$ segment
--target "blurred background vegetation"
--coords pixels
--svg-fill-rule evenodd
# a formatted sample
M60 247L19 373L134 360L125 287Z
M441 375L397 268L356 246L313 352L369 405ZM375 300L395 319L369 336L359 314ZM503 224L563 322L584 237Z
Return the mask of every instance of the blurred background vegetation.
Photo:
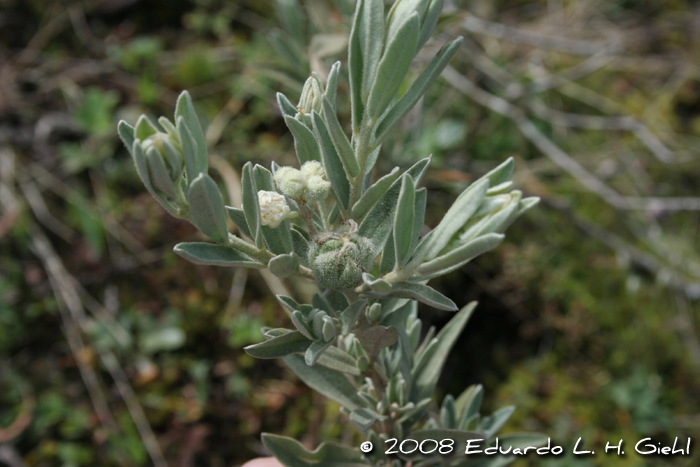
M294 164L292 141L275 103L275 91L285 92L294 102L311 68L324 75L333 61L344 58L352 0L234 0L108 0L88 1L0 0L0 466L234 466L263 453L259 435L262 430L290 435L314 447L319 440L340 439L355 443L336 407L302 385L276 361L253 361L241 348L259 340L263 323L289 324L272 294L286 290L301 300L308 296L308 285L245 271L192 265L171 253L173 244L198 238L194 227L168 216L144 190L115 129L119 118L134 123L139 113L171 115L179 91L189 89L205 126L216 178L229 192L229 204L239 204L237 169L245 162ZM689 0L446 0L437 35L420 57L425 61L448 38L464 34L465 45L444 75L383 150L379 171L435 154L426 182L430 192L427 225L435 226L451 200L470 182L511 155L517 159L516 185L544 201L510 229L506 244L434 285L460 305L477 298L479 308L451 356L439 386L439 397L478 382L485 385L487 410L514 403L518 408L507 429L545 432L569 452L579 435L599 453L592 457L530 458L517 461L519 466L693 466L700 460L700 255L700 5ZM648 435L663 443L694 437L691 457L638 457L632 444ZM625 439L627 456L601 455L605 443ZM422 308L425 323L441 327L448 314ZM347 82L341 80L340 96L347 96Z

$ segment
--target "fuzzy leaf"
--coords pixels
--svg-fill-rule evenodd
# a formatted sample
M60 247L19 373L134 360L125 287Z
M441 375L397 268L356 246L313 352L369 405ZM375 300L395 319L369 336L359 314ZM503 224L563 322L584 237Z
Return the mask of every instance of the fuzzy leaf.
M357 367L357 360L352 356L339 348L334 346L330 346L319 356L317 363L328 368L356 376L360 376L360 372Z
M459 311L443 328L437 336L435 340L436 343L434 348L430 353L430 357L422 360L420 366L417 362L413 370L413 379L414 383L411 389L409 400L416 403L425 398L431 396L441 372L448 354L453 347L476 306L476 302L471 302Z
M312 366L316 364L316 363L324 352L326 350L332 345L332 341L327 342L319 341L314 341L307 349L304 356L305 362L308 366Z
M177 195L177 188L171 179L170 174L163 159L155 148L151 145L146 152L145 157L146 164L148 168L148 175L152 186L161 193L171 200L175 199Z
M374 82L378 64L379 64L384 46L384 28L385 24L384 17L384 0L365 0L363 6L359 32L360 46L362 57L362 82L361 91L363 95L363 100L366 100L370 92L371 87Z
M278 92L276 96L279 108L282 113L284 117L288 116L293 118L298 112L298 110L289 100L284 94Z
M339 122L335 111L328 99L324 97L323 102L323 118L327 126L328 132L336 151L339 156L345 170L349 177L357 177L359 173L359 166L350 143Z
M370 239L378 249L384 248L388 237L391 235L393 227L392 223L386 220L394 218L396 206L396 200L401 189L401 181L396 179L369 211L360 224L358 231L358 235L364 236ZM420 183L432 158L428 157L419 161L405 172L413 179L416 185Z
M341 314L340 317L342 325L341 333L344 335L350 332L353 328L357 320L357 319L367 306L367 300L356 300L346 308L344 310Z
M226 206L226 211L229 217L240 231L249 238L252 238L243 210L235 207Z
M291 116L285 115L284 120L293 136L294 140L295 151L300 164L301 165L309 161L313 160L321 162L322 158L318 142L312 131L308 127Z
M257 191L253 174L252 164L248 162L243 166L241 181L241 194L244 214L253 240L257 248L261 249L263 246L263 241L260 214L260 210Z
M421 264L416 271L424 280L446 274L462 266L476 257L492 249L501 243L505 237L503 234L490 233L476 238L428 262Z
M135 135L134 128L125 121L121 119L118 124L118 132L121 139L124 144L129 152L132 153L132 150L135 139Z
M187 91L183 91L178 98L175 113L175 118L176 122L181 116L196 145L195 148L195 165L198 173L206 173L208 170L208 160L206 143L204 133L194 108L191 97Z
M322 158L327 178L331 182L333 190L339 203L345 211L349 208L350 189L350 182L344 168L340 158L336 150L325 123L319 114L313 111L313 126L316 137L320 143Z
M291 438L266 433L262 433L262 439L263 443L279 462L286 467L312 467L316 466L333 467L368 467L369 465L364 459L360 452L350 448L332 443L324 442L315 451L309 451L299 442Z
M402 83L405 76L415 55L420 27L419 15L414 12L398 29L395 36L389 36L388 45L378 66L375 79L367 101L367 113L372 118L379 118L387 108L393 99Z
M284 331L281 335L272 338L260 343L244 347L245 352L256 358L265 359L280 358L292 354L305 352L312 342L301 334L299 331L283 330Z
M404 281L393 284L392 290L387 296L391 297L406 298L416 300L435 308L447 311L455 311L458 309L454 302L439 292L427 285L415 282ZM373 296L372 292L365 295Z
M158 133L158 129L148 117L144 115L141 115L138 120L134 128L134 135L136 139L143 141L147 139L148 137Z
M200 171L198 166L197 153L197 145L190 131L185 123L184 118L180 117L176 119L176 121L178 134L182 145L183 154L185 165L185 170L187 175L187 179L190 183L199 175Z
M294 253L289 254L281 254L274 257L268 262L268 268L272 273L281 278L295 276L299 269L299 257Z
M362 28L361 24L365 6L367 0L358 0L356 4L351 31L348 44L348 69L350 89L351 111L351 120L353 135L357 132L365 112L364 104L367 100L362 98L362 76L364 67L363 62L361 42L361 32Z
M376 355L381 349L391 346L398 341L398 332L396 328L379 325L377 325L361 331L356 334L362 346L369 355L372 356Z
M286 365L306 384L313 389L334 400L349 410L353 410L364 405L362 400L357 393L357 389L343 373L332 369L317 365L309 366L305 363L304 358L298 355L290 355L282 358Z
M483 397L483 386L479 384L480 385L472 385L462 393L456 401L456 411L461 414L460 419L457 426L462 429L466 429L468 421L474 416L479 414Z
M438 225L435 229L428 247L423 256L429 260L435 258L448 244L456 232L463 228L464 225L476 211L484 198L488 185L488 180L482 180L472 185L462 192L448 210Z
M398 178L399 169L396 166L390 173L382 177L378 180L365 191L357 202L352 206L352 218L359 221L377 202L381 197L389 188L394 181Z
M190 184L187 193L187 200L190 206L191 214L194 225L206 235L219 243L229 243L228 237L229 233L226 224L226 213L222 196L216 184L208 174L204 173L200 173Z
M237 250L232 245L221 245L199 242L191 242L189 243L179 243L174 248L174 252L183 258L195 264L223 266L239 266L253 268L264 268L265 265Z
M494 436L507 421L515 410L515 406L508 406L494 412L492 415L484 418L479 426L479 430L483 432L489 439Z
M393 225L393 235L394 241L396 269L402 267L406 262L410 256L413 239L413 229L415 213L415 186L413 180L408 174L402 175L402 182L397 202L397 205Z
M381 142L388 135L390 130L410 111L425 93L459 49L463 38L460 37L444 46L407 90L381 119L377 126L376 133L375 144Z
M336 61L332 66L329 72L326 84L326 88L324 94L326 98L331 104L335 112L336 106L337 84L341 63L340 61Z

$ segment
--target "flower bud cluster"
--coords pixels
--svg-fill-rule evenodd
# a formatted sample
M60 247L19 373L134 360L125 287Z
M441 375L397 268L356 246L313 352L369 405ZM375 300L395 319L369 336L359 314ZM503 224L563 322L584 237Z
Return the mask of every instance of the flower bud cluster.
M277 170L274 176L275 183L279 191L283 194L295 200L314 201L322 201L326 199L330 192L331 186L330 182L325 179L325 171L321 163L314 161L305 162L300 170L290 167L283 167Z
M362 273L370 270L376 255L375 248L371 241L365 237L357 236L348 237L335 234L324 234L316 237L309 251L309 262L315 279L320 286L329 289L343 291L349 290L362 284Z

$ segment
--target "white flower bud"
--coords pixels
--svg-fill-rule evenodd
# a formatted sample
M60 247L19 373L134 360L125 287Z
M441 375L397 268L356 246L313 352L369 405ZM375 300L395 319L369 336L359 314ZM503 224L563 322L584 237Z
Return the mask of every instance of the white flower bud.
M326 199L330 193L331 183L325 180L320 176L314 175L309 177L308 177L303 197L308 200L318 201L322 201Z
M267 225L273 228L278 227L283 220L293 217L294 213L290 209L284 196L276 192L260 190L258 193L258 198L261 216L261 221L263 225Z
M281 193L293 199L300 199L302 196L306 187L306 176L300 171L291 167L282 167L276 171L274 178L275 184Z
M307 177L314 176L318 176L325 177L325 172L324 168L320 162L313 160L307 162L303 164L301 168L301 172Z

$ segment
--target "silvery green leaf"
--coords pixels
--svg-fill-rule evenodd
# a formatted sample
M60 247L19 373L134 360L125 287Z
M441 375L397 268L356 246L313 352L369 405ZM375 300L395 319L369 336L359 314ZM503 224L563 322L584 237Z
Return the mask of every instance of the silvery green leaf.
M300 305L292 298L288 296L279 294L276 297L281 304L290 312L296 311L300 309Z
M291 231L293 246L294 251L300 259L301 264L307 266L308 262L309 240L296 228L292 226Z
M384 248L387 238L392 234L393 224L385 220L394 218L396 206L396 200L399 194L401 187L401 181L396 179L369 211L360 224L358 231L358 235L366 237L370 239L378 249ZM411 176L417 186L420 183L426 171L432 157L428 157L419 161L406 171L405 173Z
M458 309L454 302L445 296L429 286L420 283L404 281L393 284L392 290L387 296L412 299L428 305L437 309L448 311L455 311ZM367 293L364 295L372 296L372 293Z
M393 235L389 235L387 239L384 247L382 250L382 256L380 262L380 274L384 275L392 271L396 263L395 258L395 254L394 239Z
M364 102L366 101L375 78L376 71L381 58L384 47L384 29L385 25L384 18L384 0L364 0L359 30L360 47L362 55L362 83L361 90Z
M362 98L362 74L364 69L361 44L361 23L366 0L357 0L348 45L348 69L350 89L351 111L351 122L353 135L355 135L359 128L365 112L364 104L367 100Z
M492 196L505 193L506 192L513 186L513 182L509 180L509 181L500 184L489 188L486 193L487 196Z
M357 300L355 301L342 311L340 317L342 325L341 334L345 335L351 331L356 323L357 319L367 306L367 300L361 299L363 300Z
M461 429L466 429L469 420L474 416L479 414L479 412L483 398L483 386L479 384L477 385L472 385L462 393L456 401L456 411L461 414L458 426Z
M225 208L229 217L241 232L249 238L252 238L243 210L235 207L226 206Z
M350 182L344 168L340 158L335 148L325 123L319 114L313 111L313 126L316 137L320 144L323 163L326 173L327 179L331 182L333 190L339 203L345 211L349 208L350 188Z
M359 221L376 203L398 177L399 168L395 167L390 173L382 177L378 180L365 191L357 202L352 206L352 218Z
M147 149L145 154L145 158L148 169L148 175L152 186L171 200L175 199L177 195L177 187L170 177L170 173L158 151L152 146Z
M137 173L143 184L154 199L168 212L173 216L177 216L177 210L155 190L150 181L148 168L144 154L142 149L140 140L136 139L133 144L131 151L132 157L134 161Z
M314 341L307 349L304 356L305 362L308 366L313 366L318 360L321 356L324 351L329 348L332 343L332 341L325 342L321 340L319 341Z
M431 0L396 0L392 6L387 17L387 38L392 39L397 35L400 28L410 17L412 14L416 13L422 22Z
M483 199L488 188L488 181L483 180L473 184L461 193L446 213L443 218L435 229L427 249L423 255L425 259L430 260L436 257L448 244L456 232L463 228L465 224L476 211L479 207Z
M322 443L315 451L309 451L299 442L291 438L266 433L262 433L262 441L265 446L280 463L286 467L314 467L318 466L329 467L368 467L369 465L363 458L362 454L358 451L344 446L326 442Z
M184 118L180 117L176 121L177 128L181 143L182 144L183 154L188 182L192 182L200 173L197 157L197 145L190 131L185 123Z
M516 218L521 196L521 192L516 190L510 193L512 199L509 204L491 216L487 217L485 222L482 226L481 232L486 233L493 232L502 233Z
M195 143L196 167L198 172L206 173L208 170L208 160L206 143L204 133L201 126L193 105L191 97L187 91L183 91L178 98L175 113L175 121L182 117L187 128L191 134Z
M166 137L161 141L163 148L163 156L165 160L171 180L180 181L179 179L182 173L182 168L183 160L181 155Z
M441 0L430 0L430 2L423 18L420 35L417 46L417 51L421 49L434 33L442 7L443 1Z
M539 203L540 199L539 197L530 197L522 199L519 203L518 208L516 215L518 217L528 210L533 207Z
M326 290L324 293L327 299L331 305L335 310L345 310L350 304L348 300L344 294L336 290Z
M335 111L328 99L323 97L323 118L327 126L328 131L336 151L340 158L344 168L349 177L357 177L359 174L359 166L350 143L339 122Z
M334 400L349 410L353 410L364 405L364 403L357 393L357 389L344 374L338 371L318 365L309 366L305 363L304 358L298 355L290 355L282 358L286 365L306 384L313 389Z
M131 155L134 142L136 138L134 128L125 121L121 119L118 124L118 132L121 139L124 144Z
M388 107L399 89L415 55L420 26L418 13L413 13L398 29L395 36L389 36L388 44L377 69L376 76L367 100L367 112L370 117L376 119L380 117Z
M376 325L355 333L362 346L369 355L372 356L376 355L381 349L391 346L398 341L398 330L394 327L389 327L380 325Z
M335 112L336 106L336 100L338 81L338 77L341 65L341 61L336 61L332 66L329 72L326 84L325 96L331 104Z
M508 420L515 410L515 406L508 406L494 412L491 416L485 417L482 421L478 429L484 433L488 439L489 438L493 437Z
M455 402L453 396L448 394L444 399L439 415L440 425L443 428L453 429L457 429L457 415L456 411Z
M306 19L303 13L303 9L298 0L276 0L275 3L277 16L280 22L284 27L294 38L298 43L302 44L306 43Z
M167 118L161 115L157 121L170 137L175 138L177 141L179 138L179 134L174 124Z
M356 376L360 376L360 372L357 367L357 360L352 356L339 348L334 346L330 346L322 353L318 359L317 364L324 366L331 369Z
M427 191L425 188L421 188L415 191L415 213L412 231L413 234L411 246L410 250L414 253L417 246L422 228L423 228L426 210L427 200Z
M239 266L253 268L264 268L265 265L237 250L232 245L222 245L199 242L191 242L189 243L179 243L174 248L175 253L185 259L195 264L223 266Z
M549 439L546 435L538 433L512 433L500 436L499 437L499 444L504 447L511 446L515 449L518 448L523 449L530 446L538 447L546 445Z
M496 187L511 180L515 166L514 158L510 157L508 159L486 174L481 178L487 178L489 181L489 187Z
M446 66L458 50L462 42L462 37L460 37L442 47L438 53L407 90L381 119L377 125L375 142L381 142L388 135L390 130L410 111L424 94Z
M386 416L379 415L379 414L371 410L364 408L360 408L354 410L350 412L349 419L360 431L364 432L368 430L376 421L380 421L386 419Z
M253 174L252 164L248 162L243 166L241 181L241 195L244 213L252 238L257 248L261 249L263 246L263 241L260 214L260 210L257 191Z
M471 302L459 311L443 328L437 336L435 340L436 343L434 348L430 353L430 358L421 359L421 363L417 361L413 371L413 379L414 383L411 389L409 400L415 403L427 397L431 396L443 367L447 356L454 345L476 306L476 302Z
M415 213L415 186L413 180L409 175L403 174L401 186L399 193L395 215L393 221L393 233L395 253L395 268L397 269L403 266L410 256L413 239L413 229Z
M296 329L304 335L308 339L314 341L316 338L309 325L308 324L303 312L299 310L294 310L291 315L291 319Z
M291 116L285 115L284 119L294 138L295 150L301 166L306 162L313 160L320 162L322 161L321 153L318 142L312 131L308 127Z
M260 343L244 347L245 352L256 358L265 359L280 358L292 354L305 352L312 342L304 336L298 331L285 330L282 334Z
M416 273L423 279L428 279L446 274L462 266L476 257L494 248L502 242L505 237L503 234L489 233L473 239L461 245L441 256L422 264L417 268Z
M229 243L228 237L229 233L226 224L226 215L223 198L216 184L208 174L204 173L200 173L190 184L187 193L187 200L190 206L191 214L193 223L198 229L218 243Z
M293 118L298 112L298 110L289 100L284 94L278 92L276 96L277 98L278 105L283 116L288 116Z
M299 258L294 252L289 254L281 254L274 257L269 261L267 267L272 273L281 278L291 277L297 273L299 269Z
M141 115L138 120L134 128L134 135L136 139L143 141L150 136L151 136L159 132L154 123L145 115Z
M363 279L363 283L369 287L373 291L383 294L385 294L391 291L392 287L391 283L381 278L375 278L371 275L367 273L363 273L362 277Z

